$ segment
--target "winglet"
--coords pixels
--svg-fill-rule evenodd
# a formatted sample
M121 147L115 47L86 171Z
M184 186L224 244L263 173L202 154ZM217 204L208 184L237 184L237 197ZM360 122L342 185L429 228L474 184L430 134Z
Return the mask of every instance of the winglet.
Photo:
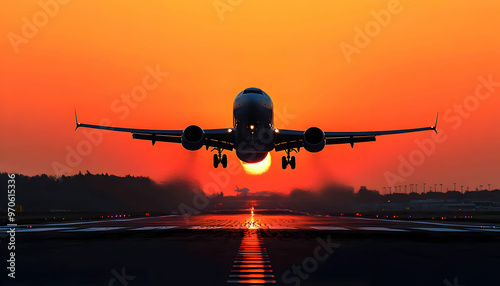
M75 121L76 123L75 132L77 129L80 125L80 123L78 121L77 116L76 109L74 110L75 114Z
M439 113L438 111L436 118L435 124L432 128L432 131L433 129L436 133L437 134L438 133L436 128L437 128L438 119Z

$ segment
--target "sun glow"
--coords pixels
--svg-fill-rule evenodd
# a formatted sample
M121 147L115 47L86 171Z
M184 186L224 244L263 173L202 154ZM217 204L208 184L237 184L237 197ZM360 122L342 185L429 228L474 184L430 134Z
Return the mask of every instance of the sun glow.
M262 174L268 170L270 170L269 169L271 165L271 158L270 153L267 153L267 155L262 161L255 163L246 163L242 161L240 161L244 169L247 174L257 175Z

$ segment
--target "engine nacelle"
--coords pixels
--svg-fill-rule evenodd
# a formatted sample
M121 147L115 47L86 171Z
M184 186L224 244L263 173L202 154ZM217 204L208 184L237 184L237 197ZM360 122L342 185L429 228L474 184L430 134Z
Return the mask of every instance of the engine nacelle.
M185 149L193 151L198 150L204 145L205 133L203 129L198 126L194 125L190 125L183 130L181 141L182 145Z
M325 135L323 131L320 128L316 127L310 127L305 131L303 136L304 146L305 149L310 152L318 152L324 149L324 148L326 144Z

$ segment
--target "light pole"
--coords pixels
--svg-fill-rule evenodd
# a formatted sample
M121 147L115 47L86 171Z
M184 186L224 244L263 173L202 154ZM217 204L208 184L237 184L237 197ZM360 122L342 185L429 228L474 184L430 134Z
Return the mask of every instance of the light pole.
M488 190L491 191L490 186L492 184L488 184Z
M424 192L425 195L426 191L426 183L423 183L424 187L423 186Z
M442 183L440 184L441 188L441 192L443 192L443 184Z

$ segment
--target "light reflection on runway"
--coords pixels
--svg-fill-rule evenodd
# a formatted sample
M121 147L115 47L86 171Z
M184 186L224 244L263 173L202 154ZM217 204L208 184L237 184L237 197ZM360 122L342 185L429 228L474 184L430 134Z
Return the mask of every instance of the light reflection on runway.
M245 233L243 238L227 282L229 284L261 285L264 284L276 284L276 282L269 257L266 248L258 230L261 225L254 220L254 210L252 206L250 217L247 220L245 224L248 228Z

